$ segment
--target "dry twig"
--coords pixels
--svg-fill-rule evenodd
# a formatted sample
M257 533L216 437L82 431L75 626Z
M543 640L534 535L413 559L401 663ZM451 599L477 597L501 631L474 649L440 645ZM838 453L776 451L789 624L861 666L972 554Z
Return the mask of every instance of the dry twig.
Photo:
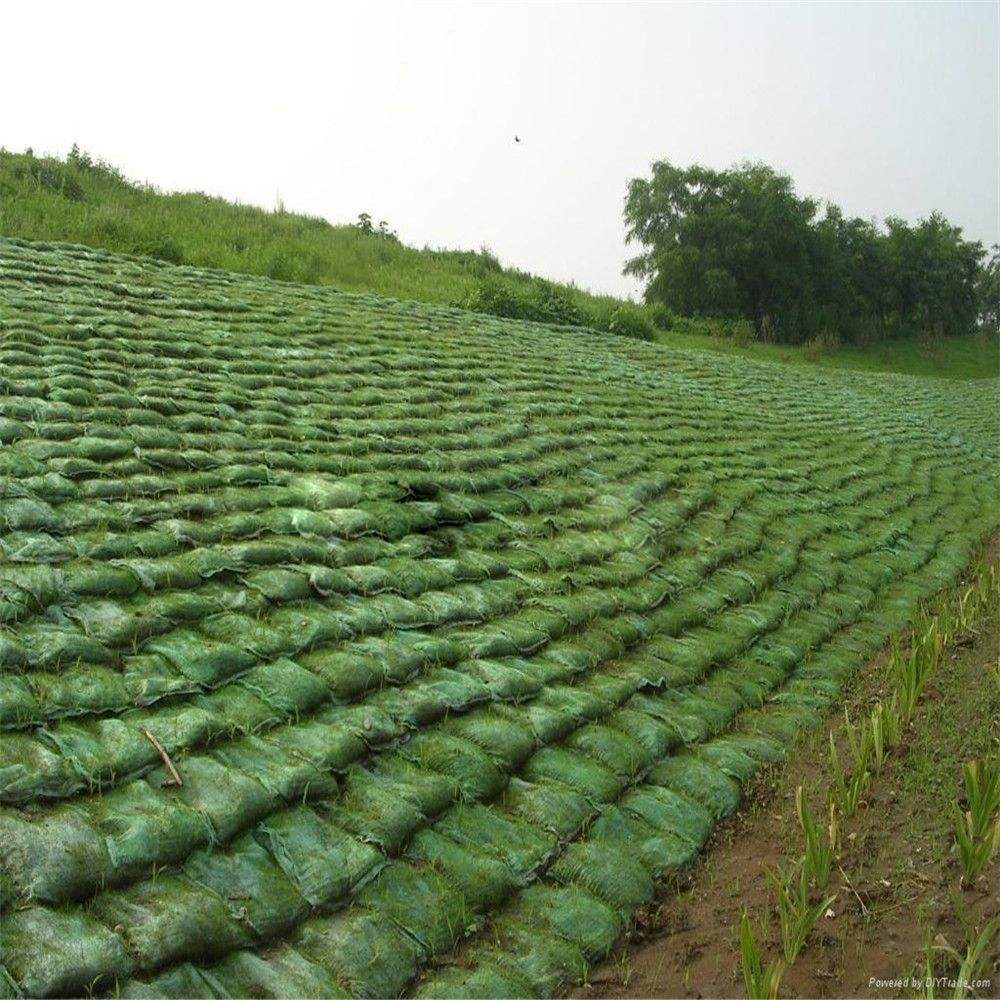
M158 752L171 777L164 782L164 785L172 785L181 786L183 782L180 775L165 749L156 737L152 734L148 728L142 727L142 732Z

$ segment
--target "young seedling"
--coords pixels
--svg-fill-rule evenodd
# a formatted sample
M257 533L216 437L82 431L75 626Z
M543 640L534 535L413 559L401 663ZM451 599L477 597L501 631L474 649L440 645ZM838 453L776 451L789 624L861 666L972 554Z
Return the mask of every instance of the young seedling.
M859 801L870 779L870 773L867 766L867 749L863 755L856 756L853 771L848 779L841 764L832 733L830 737L831 782L830 801L842 817L848 818L854 815Z
M929 644L930 636L929 631L914 637L909 649L906 653L902 652L898 640L894 640L890 661L891 669L895 679L895 689L903 725L908 724L934 662L932 652L933 647Z
M870 729L862 723L859 727L855 727L850 721L845 708L845 731L852 760L853 771L868 771L872 750Z
M930 931L926 933L921 972L921 987L918 996L927 1000L933 1000L936 996L936 986L941 979L953 980L952 1000L960 1000L968 995L971 983L981 977L983 963L1000 931L1000 917L993 917L978 932L974 930L969 933L966 950L964 955L940 936L933 942ZM935 951L946 955L958 969L954 976L938 976L936 970Z
M796 809L799 822L802 829L805 843L804 870L807 878L817 890L822 890L828 884L833 856L832 845L820 827L810 816L801 784L796 790Z
M965 812L956 804L952 805L955 830L956 846L964 882L970 886L977 881L987 864L1000 848L1000 760L967 762L962 769L968 808Z
M839 851L840 845L840 835L839 812L836 802L830 797L828 800L828 823L827 827L828 841L831 851L835 854Z
M991 826L995 827L1000 818L997 813L1000 808L1000 757L978 761L968 761L963 768L963 776L972 824L973 833L978 838L986 837Z
M880 773L888 752L899 743L901 728L897 704L897 697L895 693L889 703L879 702L873 708L870 719L870 744L875 773Z
M767 875L775 889L777 906L784 958L789 965L794 962L820 916L835 900L835 896L826 897L814 904L810 903L808 882L804 860L793 864L784 872L779 868L767 870Z
M749 916L745 909L742 914L740 926L740 950L742 971L746 990L749 1000L776 1000L785 968L784 962L776 960L764 968L760 951Z
M965 956L962 959L956 979L956 986L952 997L956 1000L965 996L967 991L967 985L978 979L984 960L991 950L1000 930L1000 917L994 917L985 924L981 931L969 940Z

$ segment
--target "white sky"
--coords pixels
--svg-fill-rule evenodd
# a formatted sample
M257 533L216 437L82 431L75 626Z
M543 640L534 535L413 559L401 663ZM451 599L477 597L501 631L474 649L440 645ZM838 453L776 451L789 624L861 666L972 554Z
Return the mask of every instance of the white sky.
M197 189L271 207L279 193L287 208L350 222L363 210L388 221L408 243L469 248L489 245L505 263L597 290L635 294L637 285L619 274L626 253L621 213L626 183L658 158L723 167L743 158L760 159L794 176L800 192L837 202L851 215L918 218L937 208L983 242L1000 241L998 86L1000 4L655 4L233 3L50 2L4 5L0 13L5 87L0 107L0 146L63 154L74 141L134 176L168 189Z

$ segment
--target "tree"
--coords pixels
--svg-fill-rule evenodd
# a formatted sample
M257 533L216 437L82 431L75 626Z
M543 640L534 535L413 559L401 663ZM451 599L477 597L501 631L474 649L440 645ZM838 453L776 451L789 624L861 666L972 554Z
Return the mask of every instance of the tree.
M787 326L788 339L794 339L812 289L809 261L816 202L796 196L791 179L762 164L747 163L726 172L696 166L682 170L663 160L653 165L652 179L634 179L629 186L625 212L629 240L643 244L646 251L627 262L625 272L647 278L646 301L662 303L682 314L748 318L760 327L766 317Z
M989 261L982 267L977 284L977 296L980 321L987 327L996 331L1000 326L1000 244L996 244L991 248Z
M761 163L744 163L723 172L697 165L683 170L665 160L653 164L651 177L631 180L624 209L628 240L641 245L643 251L626 262L625 273L646 279L645 301L662 304L681 314L749 320L759 332L767 326L783 341L798 342L822 332L853 338L928 330L949 334L971 330L979 304L981 245L963 240L961 230L936 213L912 227L900 219L888 218L884 231L872 221L846 218L837 206L829 205L819 219L815 200L798 196L790 178Z

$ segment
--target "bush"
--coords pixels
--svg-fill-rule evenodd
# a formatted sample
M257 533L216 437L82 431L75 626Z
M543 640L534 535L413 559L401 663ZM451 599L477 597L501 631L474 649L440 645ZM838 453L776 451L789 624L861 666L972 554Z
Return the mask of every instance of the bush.
M729 324L729 334L734 344L741 347L746 347L753 341L755 332L752 324L747 319L739 319Z
M62 196L71 201L80 202L86 200L83 189L72 166L54 159L46 158L25 157L22 163L15 164L12 171L14 178L19 181L29 180L43 189Z
M608 331L616 335L630 337L643 340L652 340L654 335L654 327L651 318L641 307L628 303L622 303L613 310L609 320Z
M646 308L654 326L658 329L665 331L669 331L674 327L677 317L671 309L662 303L656 303Z
M564 325L582 326L587 322L584 315L568 297L554 285L539 279L526 283L515 284L501 278L490 275L478 279L469 294L458 304L462 307L473 311L501 317Z
M174 237L166 234L153 234L147 238L139 240L134 244L132 252L138 255L147 256L174 264L183 264L186 260L182 246Z

